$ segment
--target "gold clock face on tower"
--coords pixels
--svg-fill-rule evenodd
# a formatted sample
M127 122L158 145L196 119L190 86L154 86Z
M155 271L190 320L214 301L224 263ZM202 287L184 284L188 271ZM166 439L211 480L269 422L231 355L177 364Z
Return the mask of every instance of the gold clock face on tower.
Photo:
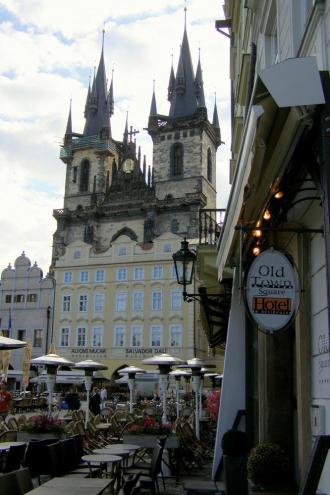
M124 161L123 166L123 171L128 174L133 172L134 168L134 160L130 158L128 158Z

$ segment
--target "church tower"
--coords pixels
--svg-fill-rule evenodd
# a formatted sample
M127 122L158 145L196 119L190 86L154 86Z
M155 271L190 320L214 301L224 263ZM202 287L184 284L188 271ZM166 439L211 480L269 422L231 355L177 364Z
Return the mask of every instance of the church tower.
M187 33L185 24L176 75L171 67L168 89L168 99L170 103L169 116L157 114L155 91L153 94L148 124L148 131L153 141L153 167L155 192L160 210L171 210L172 222L176 224L176 232L189 238L197 237L198 210L205 208L216 208L216 151L221 142L217 110L215 104L213 123L209 123L205 102L201 62L199 57L196 73L194 73Z

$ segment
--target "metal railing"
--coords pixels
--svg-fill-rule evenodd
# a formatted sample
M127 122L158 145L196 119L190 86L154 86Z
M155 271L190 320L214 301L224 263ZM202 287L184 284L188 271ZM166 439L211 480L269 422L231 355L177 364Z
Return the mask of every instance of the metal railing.
M199 211L199 245L216 245L223 225L226 211L225 209L204 209Z
M115 146L112 140L104 139L100 139L98 135L91 136L85 136L77 138L73 138L71 143L67 145L62 147L60 153L60 158L66 158L71 157L74 151L76 150L88 148L93 148L97 151L111 151L113 154L115 151Z

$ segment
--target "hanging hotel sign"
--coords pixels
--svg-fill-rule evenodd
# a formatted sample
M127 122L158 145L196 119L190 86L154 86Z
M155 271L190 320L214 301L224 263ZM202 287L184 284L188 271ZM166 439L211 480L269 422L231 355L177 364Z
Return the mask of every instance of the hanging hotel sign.
M246 302L250 315L260 328L271 333L286 327L294 316L297 308L297 281L294 269L288 258L282 252L272 249L263 252L254 259L247 273L245 286L246 290Z

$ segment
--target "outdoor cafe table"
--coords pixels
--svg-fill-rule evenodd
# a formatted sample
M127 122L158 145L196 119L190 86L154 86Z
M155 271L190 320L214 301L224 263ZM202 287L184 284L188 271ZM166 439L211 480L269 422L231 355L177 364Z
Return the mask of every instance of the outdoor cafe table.
M64 477L55 477L27 493L33 495L56 495L54 494L63 495L99 495L111 484L111 480L102 478L71 478L63 476Z
M0 452L3 451L9 450L11 446L20 446L26 444L26 442L14 441L9 441L5 442L0 442Z
M98 466L104 465L108 466L108 464L116 464L120 465L122 459L119 455L105 454L89 454L87 455L83 455L81 459L85 462L87 462L91 471L91 466L100 465ZM115 473L115 477L120 474L118 469Z
M123 448L125 447L119 448L117 447L112 449L108 447L109 448L98 448L93 450L93 453L96 454L117 455L122 457L124 461L125 466L127 466L128 462L128 458L131 452L130 450Z

